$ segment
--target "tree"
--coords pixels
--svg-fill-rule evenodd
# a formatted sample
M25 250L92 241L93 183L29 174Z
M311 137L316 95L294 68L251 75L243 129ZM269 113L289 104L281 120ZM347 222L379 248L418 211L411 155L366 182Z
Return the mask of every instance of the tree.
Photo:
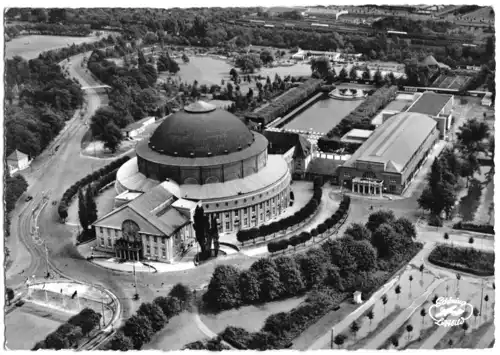
M173 297L178 299L181 305L182 309L187 309L193 300L193 294L190 288L187 286L181 283L177 283L170 291L169 293L169 297Z
M239 289L241 297L243 303L248 304L256 303L259 299L260 291L260 286L258 278L256 272L246 270L240 273L239 282Z
M108 123L105 128L100 138L104 143L104 147L109 150L113 153L115 153L121 144L123 140L123 135L120 129L116 125L115 123Z
M80 224L84 232L85 233L88 229L89 224L86 200L85 195L83 189L79 189L78 194L78 213Z
M346 239L343 243L345 247L345 251L343 257L348 260L347 253L353 257L356 264L358 270L364 271L368 271L372 270L376 267L377 257L377 252L375 248L371 245L369 241L365 240L358 241L354 240Z
M387 295L383 295L381 299L384 307L384 314L385 316L386 306L386 305L388 301Z
M473 244L474 243L474 239L475 238L471 237L469 239L469 244Z
M294 296L298 294L303 291L305 287L303 279L300 271L294 259L290 257L283 256L276 258L275 262L278 272L280 276L280 280L284 287L284 293L290 296Z
M207 292L204 294L203 299L206 304L211 308L215 310L222 310L234 308L239 305L241 301L241 297L239 289L239 270L230 265L218 265L215 269L209 284Z
M419 270L421 273L421 279L423 279L423 275L424 269L425 269L424 264L421 264L419 268Z
M313 58L311 62L311 69L313 73L317 73L321 78L325 78L330 71L331 67L329 58L325 57L322 57L318 58Z
M446 233L444 233L444 238L445 240L449 240L449 235L446 231Z
M439 297L437 296L439 295L434 295L433 300L432 298L432 303L435 304L436 304L437 301Z
M137 50L138 58L138 63L139 67L141 67L147 64L147 62L145 58L144 53L139 49Z
M260 288L260 301L264 302L273 300L279 297L283 294L284 290L284 286L280 279L280 275L278 271L275 263L272 259L266 258L262 258L255 262L254 262L249 270L255 272L259 280Z
M472 153L480 151L485 151L486 146L484 142L489 136L490 132L489 125L484 121L480 121L475 118L467 120L465 124L460 127L459 132L457 132L457 141L461 150L465 153Z
M469 324L466 322L465 321L462 325L462 329L464 330L464 336L469 328Z
M488 308L487 304L489 300L489 296L487 295L485 295L484 300L486 303L486 307L485 307L487 311Z
M390 224L384 223L379 226L372 234L371 244L377 249L379 258L390 256L391 252L391 247L392 241L397 238L396 233Z
M364 225L360 223L352 223L346 230L343 235L348 235L352 236L354 240L362 241L363 240L371 241L371 231Z
M133 348L136 350L140 350L142 346L150 341L152 336L154 332L150 321L147 317L140 315L134 315L126 320L123 327L123 331L124 335L130 338L133 344Z
M349 79L354 81L355 80L359 79L358 78L357 70L355 66L354 66L350 69L349 74Z
M350 326L350 330L354 335L354 336L356 340L356 335L359 330L360 329L358 324L354 321Z
M373 233L377 230L377 228L383 224L391 224L395 221L395 217L393 212L389 210L380 210L371 214L370 215L368 221L365 226Z
M344 343L347 337L346 336L342 334L339 334L335 337L334 342L339 348L344 344Z
M370 322L370 326L372 323L372 321L374 317L373 307L366 315L366 316L369 320Z
M12 288L6 288L6 296L8 303L9 307L11 305L11 301L14 299L15 295L15 294Z
M398 336L393 335L395 336L391 336L390 341L391 339L391 344L392 344L396 350L399 345L399 341L397 337Z
M307 288L311 288L316 285L320 284L325 278L326 267L327 263L327 259L326 255L324 251L320 249L312 249L304 254L297 257L298 262Z
M478 317L480 313L478 308L476 307L474 307L473 310L473 314L475 318L476 325L477 327L477 317Z
M133 344L130 338L124 335L123 331L118 331L113 337L110 342L109 346L111 350L120 351L125 351L132 350L133 348Z
M260 53L260 58L263 64L266 65L273 62L274 60L274 58L270 51L266 50L265 50Z
M57 332L50 333L45 339L45 344L47 349L52 349L56 350L67 349L69 346L69 342L64 335L56 331Z
M235 63L236 67L240 68L244 73L247 72L253 73L256 69L260 69L262 66L262 62L260 58L256 55L252 54L243 54L245 55L241 55L236 58Z
M89 184L85 196L85 200L87 217L89 226L93 224L97 219L98 215L97 214L97 207L94 199L94 195L95 195L91 184Z
M409 323L406 327L406 331L408 332L408 342L409 342L411 338L411 334L413 330L413 326L410 324Z
M182 59L184 63L188 63L190 61L188 56L184 53L183 52Z
M395 289L395 293L398 295L398 299L399 301L399 297L401 292L401 286L399 285L397 285Z
M193 228L195 231L196 239L201 249L201 253L200 253L203 258L206 258L208 253L210 252L210 249L207 250L207 219L204 213L203 206L196 206L193 219L194 221Z
M72 324L79 327L83 333L86 337L90 332L100 326L100 321L103 315L96 313L93 309L89 308L85 308L79 313L68 320L68 323Z
M378 68L374 74L373 79L373 80L376 86L381 86L383 83L383 78L381 73L379 69Z
M457 282L457 287L456 285L457 291L459 291L459 284L461 277L462 276L458 273L456 274Z
M180 302L178 298L170 297L158 297L154 299L154 303L159 306L162 311L168 319L169 319L179 314L182 310Z
M425 320L425 316L427 315L426 311L423 307L420 312L420 314L422 318L422 328L423 328Z
M157 332L163 328L168 321L166 316L158 305L154 303L142 303L137 312L137 315L145 317L149 319L153 332Z

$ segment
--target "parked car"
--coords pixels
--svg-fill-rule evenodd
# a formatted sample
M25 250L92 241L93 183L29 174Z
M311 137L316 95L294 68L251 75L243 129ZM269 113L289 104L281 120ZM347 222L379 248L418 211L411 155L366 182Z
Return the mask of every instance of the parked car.
M27 196L25 200L27 202L31 201L33 198L32 196Z

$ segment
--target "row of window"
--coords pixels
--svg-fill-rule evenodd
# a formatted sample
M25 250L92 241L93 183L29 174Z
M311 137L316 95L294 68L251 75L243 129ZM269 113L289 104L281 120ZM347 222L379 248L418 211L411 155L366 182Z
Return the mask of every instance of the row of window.
M158 253L158 247L155 246L153 249L153 254L151 254L151 249L150 245L146 245L146 254L153 256L157 256L160 257L160 255ZM161 256L162 258L166 258L166 247L162 247L161 250Z
M351 176L349 172L344 172L344 177L346 178L350 178ZM397 183L397 180L393 178L390 178L389 182L393 184Z

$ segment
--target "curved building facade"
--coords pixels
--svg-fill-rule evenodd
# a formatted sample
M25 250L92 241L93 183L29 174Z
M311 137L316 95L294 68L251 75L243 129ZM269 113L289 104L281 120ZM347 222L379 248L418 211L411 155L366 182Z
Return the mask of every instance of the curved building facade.
M126 162L118 171L115 187L119 194L127 190L134 191L147 192L160 183L178 198L202 202L206 214L217 216L220 232L234 232L240 229L255 227L268 222L284 212L289 203L291 175L288 164L281 155L268 155L268 141L263 135L249 130L242 121L227 111L218 110L212 105L202 102L197 102L165 119L149 139L138 143L136 149L137 157Z

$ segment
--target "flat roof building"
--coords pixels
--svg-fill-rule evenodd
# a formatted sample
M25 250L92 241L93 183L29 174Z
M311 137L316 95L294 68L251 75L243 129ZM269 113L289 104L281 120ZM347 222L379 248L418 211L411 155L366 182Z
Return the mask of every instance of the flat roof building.
M436 142L439 138L439 133L436 122L426 114L403 112L391 117L375 130L367 140L351 157L344 165L338 168L339 176L339 183L344 187L350 188L354 192L370 194L381 194L386 191L397 194L402 194Z
M406 112L419 113L427 115L433 118L437 122L441 137L445 138L451 126L452 116L452 110L454 102L454 95L438 94L431 92L425 92L420 95L408 109Z

